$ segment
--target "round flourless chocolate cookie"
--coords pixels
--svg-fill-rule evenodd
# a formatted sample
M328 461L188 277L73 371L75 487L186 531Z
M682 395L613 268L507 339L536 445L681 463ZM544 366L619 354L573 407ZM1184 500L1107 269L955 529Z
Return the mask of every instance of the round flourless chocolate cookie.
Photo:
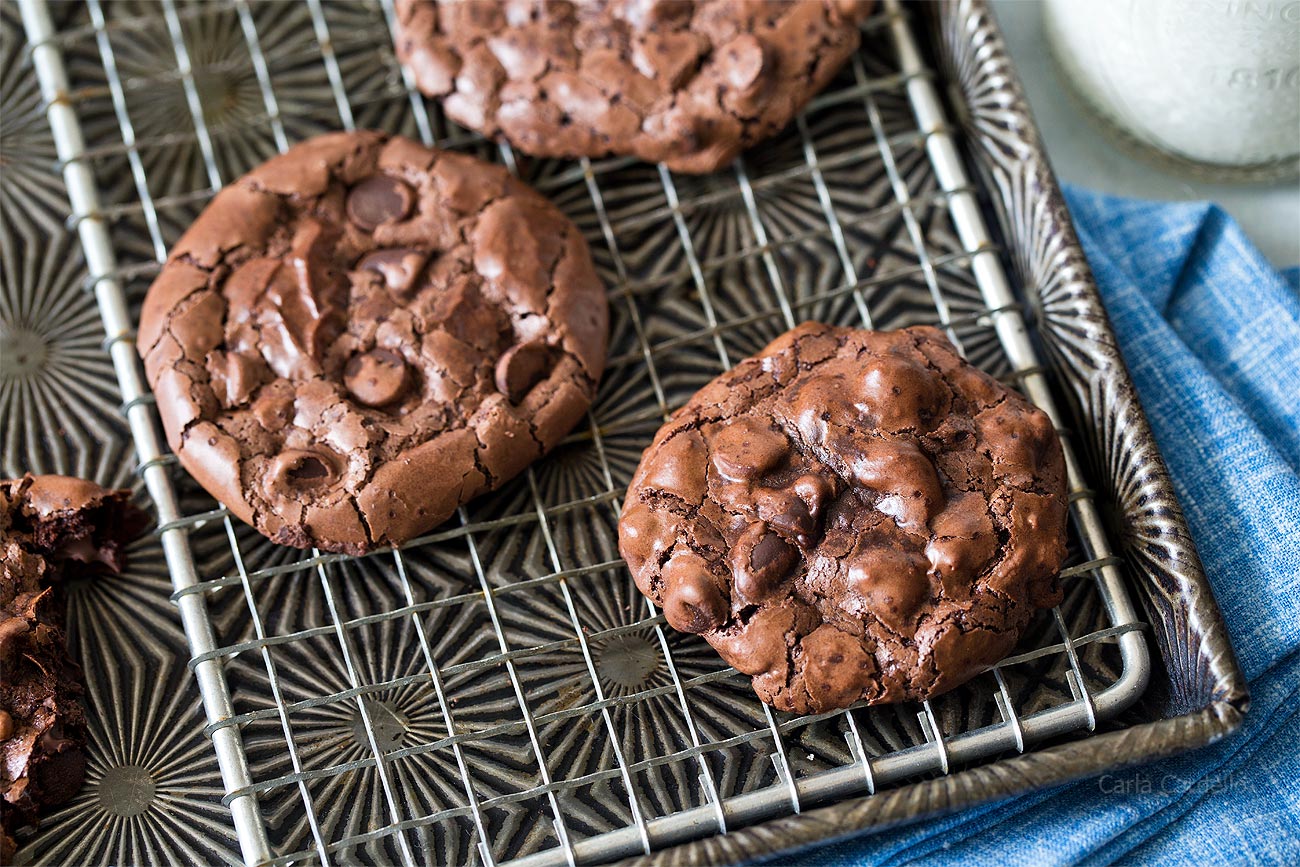
M278 543L356 554L409 539L433 528L467 500L504 482L557 443L588 407L604 364L607 323L605 294L579 230L540 195L496 166L396 137L361 132L324 135L297 145L222 190L173 248L143 304L138 343L170 445L190 473L232 512Z
M959 685L1010 652L1035 610L1059 602L1056 577L1065 554L1066 497L1062 448L1047 414L962 359L940 331L925 327L873 333L806 322L705 386L660 429L633 478L620 521L620 550L638 584L678 630L702 634L730 665L750 676L760 698L783 711L822 712L854 704L923 699Z
M859 44L859 24L870 11L874 0L795 0L791 2L747 2L740 0L594 0L590 2L434 2L430 0L397 0L397 51L426 95L443 98L446 113L459 123L493 137L501 137L531 155L559 157L633 155L680 172L707 173L726 165L742 150L782 129L831 78Z

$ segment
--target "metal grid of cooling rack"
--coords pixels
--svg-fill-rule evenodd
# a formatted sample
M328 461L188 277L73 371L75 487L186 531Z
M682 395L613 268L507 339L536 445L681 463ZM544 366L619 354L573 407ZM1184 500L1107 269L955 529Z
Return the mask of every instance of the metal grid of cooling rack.
M1066 443L1074 529L1065 582L1090 602L1053 612L1019 652L953 695L959 711L924 704L794 718L748 699L751 725L719 734L701 694L746 680L717 662L703 674L650 602L624 621L592 630L585 596L623 570L615 557L592 557L561 539L564 520L615 521L624 478L607 443L630 432L646 441L679 400L673 380L681 357L715 356L709 375L732 365L736 335L775 322L786 328L840 298L857 324L871 327L889 294L911 283L928 299L928 312L912 319L942 326L960 348L975 332L994 335L996 354L981 360L1061 420L1000 259L915 38L910 13L891 0L864 25L864 47L835 86L814 101L794 124L800 162L757 175L747 157L733 166L734 188L682 195L685 180L657 167L659 206L627 217L608 205L629 160L583 160L529 180L554 198L584 191L595 219L585 227L609 278L611 309L628 336L611 358L607 382L628 369L646 375L648 403L612 422L595 409L568 441L593 459L599 489L559 499L542 494L541 465L527 470L500 511L461 508L457 525L361 561L317 552L284 563L222 510L181 495L135 357L126 281L152 275L167 253L163 211L207 200L225 181L186 26L219 6L236 17L264 113L245 122L266 125L276 150L287 149L291 138L255 6L244 0L186 6L167 0L135 17L115 18L102 0L87 0L88 22L57 32L44 0L22 0L23 13L82 242L140 459L140 473L158 508L159 526L243 857L250 864L345 861L370 844L390 860L414 863L453 853L488 864L577 864L642 853L993 757L1051 737L1092 730L1136 699L1149 676L1145 644L1089 490ZM347 86L342 46L368 40L394 69L385 32L335 33L338 5L304 0L312 41L341 128L355 128L358 107L372 99L406 100L415 132L426 144L482 149L482 139L451 127L415 92L405 71L363 96ZM190 128L151 141L137 136L128 95L141 83L121 74L117 56L124 33L157 25L165 29ZM350 708L360 752L313 766L301 715L335 704ZM439 736L404 747L378 697L417 684L432 690ZM680 717L682 739L672 751L633 756L623 726L650 700L661 700ZM284 650L326 640L342 678L319 696L291 696ZM399 763L432 754L450 761L461 794L415 810ZM320 804L323 786L364 771L374 773L374 798L364 826L340 827ZM146 152L178 141L193 142L202 166L190 188L154 196ZM643 637L666 679L636 688L611 682L602 654L614 640ZM759 198L794 177L810 184L817 224L778 235ZM856 227L883 214L898 219L907 262L882 272L854 253ZM833 172L866 161L877 161L890 198L864 215L847 216ZM585 701L540 707L527 667L562 650L575 655L571 677ZM449 658L431 615L475 605L488 648L475 659ZM675 237L681 268L647 274L620 245L627 234L658 221ZM413 560L448 543L465 546L459 585L431 599L415 584ZM310 587L323 613L318 623L287 627L260 591L283 576ZM407 624L421 663L415 671L376 668L363 630ZM808 292L782 263L783 250L811 239L839 263L840 279ZM853 106L871 130L860 146L826 155L808 118ZM496 534L527 526L535 535L539 565L502 581L489 561ZM755 263L771 290L765 301L737 313L714 274L736 262ZM608 760L597 770L556 765L555 731L583 721ZM691 218L731 196L747 237L703 250ZM484 769L482 744L514 736L529 784L504 792ZM520 641L511 606L539 589L554 593L550 640ZM125 158L134 194L122 204L101 208L92 162L114 153ZM119 264L108 227L124 214L143 220L150 254ZM346 581L348 568L388 575L396 592L376 611L357 604ZM87 42L102 67L103 87L72 90L61 54ZM684 285L697 314L688 327L651 327L656 297ZM108 100L120 140L84 142L78 111L93 98ZM277 729L287 762L266 773L250 756L252 731L263 722ZM482 693L454 696L451 681L489 670L500 677L488 720L474 708ZM574 809L573 792L592 788L627 805L602 822ZM261 670L264 703L242 704L229 678L252 657ZM936 187L915 191L901 162L910 147L923 152ZM212 613L232 592L242 597L242 630L225 634ZM267 805L286 793L303 833L278 840L267 830L287 815ZM913 113L909 129L891 131L880 102L897 94ZM1056 692L1010 686L1018 666L1040 679L1055 671L1065 686ZM688 766L687 785L654 790L646 776L669 765ZM960 269L980 303L955 303L947 270ZM946 253L933 250L936 207L958 240ZM842 740L843 752L828 751L806 733L819 726ZM359 7L391 29L391 0ZM465 845L417 835L434 826L449 826ZM1082 661L1086 653L1112 648L1111 667ZM498 157L517 173L522 162L503 144ZM798 756L817 749L824 760L809 770ZM513 808L517 822L503 826L492 815ZM217 557L204 545L216 534L226 550ZM749 761L745 775L733 771L737 755Z

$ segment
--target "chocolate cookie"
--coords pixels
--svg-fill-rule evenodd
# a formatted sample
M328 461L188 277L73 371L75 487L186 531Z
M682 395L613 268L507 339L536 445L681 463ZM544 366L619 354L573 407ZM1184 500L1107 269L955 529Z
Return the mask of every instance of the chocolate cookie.
M170 445L190 474L236 515L278 543L358 554L427 532L470 498L500 485L556 444L587 409L605 360L607 318L605 295L580 232L553 205L501 168L377 132L327 134L297 145L222 190L178 242L143 303L138 344Z
M873 6L872 0L795 0L791 2L742 2L738 0L596 0L592 2L434 2L430 0L397 0L397 53L426 95L443 98L446 113L459 123L536 155L567 157L630 154L680 172L707 173L726 165L742 150L783 128L829 80L859 45L859 25Z
M128 491L108 491L89 482L64 476L27 476L22 479L0 481L0 792L4 820L0 834L0 863L12 863L15 830L36 822L45 811L70 799L82 786L85 768L86 720L78 698L83 692L81 670L68 653L63 631L64 607L60 584L69 577L104 568L118 572L125 563L125 546L146 524L145 515L130 504Z
M822 712L851 705L926 698L960 684L1009 653L1036 608L1058 604L1055 578L1065 554L1066 493L1061 445L1047 415L962 359L938 330L926 327L872 333L806 322L705 386L660 429L631 482L620 522L620 549L640 589L661 607L673 628L703 635L730 665L750 676L760 698L783 711Z

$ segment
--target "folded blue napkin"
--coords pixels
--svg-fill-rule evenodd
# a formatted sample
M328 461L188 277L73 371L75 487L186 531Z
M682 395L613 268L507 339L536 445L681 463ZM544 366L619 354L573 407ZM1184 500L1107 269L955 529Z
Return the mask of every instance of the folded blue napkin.
M900 863L1038 865L1083 863L1300 865L1300 268L1278 274L1223 211L1210 203L1160 203L1123 199L1067 187L1067 201L1127 362L1169 469L1252 693L1252 706L1240 731L1214 745L1165 761L805 852L800 864L853 865Z

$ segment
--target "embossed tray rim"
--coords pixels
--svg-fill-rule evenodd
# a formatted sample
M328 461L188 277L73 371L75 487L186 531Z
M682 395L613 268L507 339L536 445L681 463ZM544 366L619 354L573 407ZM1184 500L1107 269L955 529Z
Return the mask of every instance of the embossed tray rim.
M182 515L163 465L168 450L160 443L134 353L132 323L114 273L111 249L101 223L94 218L95 183L88 166L76 158L82 138L75 114L59 97L67 86L57 50L45 43L53 33L42 0L23 0L23 13L33 37L33 56L44 89L73 208L108 335L104 345L113 360L126 401L124 408L142 458L141 473L158 507L163 527ZM1038 364L996 252L992 248L971 258L1004 344L1016 367L1025 372L1021 386L1042 405L1053 406L1044 377L1032 371ZM984 729L934 741L915 750L937 750L945 771L950 761L955 763L1075 729L1078 725L1064 713L1026 720L1007 745L1004 728L996 739ZM945 190L969 185L931 84L923 75L910 79L907 86L927 137L927 147ZM1107 690L1092 697L1091 725L1123 709L1138 697L1149 673L1145 646L1137 632L1117 633L1124 660L1124 676ZM232 715L220 667L209 660L193 666L210 720ZM185 628L197 655L216 644L199 594L176 594ZM244 787L231 782L248 778L237 736L230 728L217 728L213 738L228 790ZM183 553L184 534L177 529L160 533L178 592L198 582L187 553ZM772 812L761 791L727 800L728 817L745 824ZM242 814L240 797L230 803L246 860L261 861L268 855L250 842L261 819ZM857 768L845 768L799 782L804 791L794 795L796 811L801 794L811 800L840 788L835 774L861 773ZM864 766L877 783L912 775L916 769L900 758L895 772L888 758ZM968 210L964 219L953 213L959 231L982 225L975 196L953 195L953 207ZM1130 606L1118 569L1112 563L1100 569L1119 607ZM1080 517L1086 537L1106 543L1098 514L1086 510ZM681 821L679 834L668 830L654 837L657 847L693 835L689 822ZM895 8L891 22L904 55L912 34ZM962 233L968 250L978 251L989 239ZM547 862L551 853L540 853L520 863ZM741 829L726 837L739 844L748 831ZM1134 611L1121 612L1121 621L1136 621ZM932 784L920 783L894 790L893 794ZM913 45L913 57L903 61L922 64ZM989 16L978 1L970 9ZM1058 195L1053 182L1046 193ZM1009 86L1013 92L1019 85L1012 79ZM851 806L851 801L827 810ZM1104 560L1104 551L1092 551Z

